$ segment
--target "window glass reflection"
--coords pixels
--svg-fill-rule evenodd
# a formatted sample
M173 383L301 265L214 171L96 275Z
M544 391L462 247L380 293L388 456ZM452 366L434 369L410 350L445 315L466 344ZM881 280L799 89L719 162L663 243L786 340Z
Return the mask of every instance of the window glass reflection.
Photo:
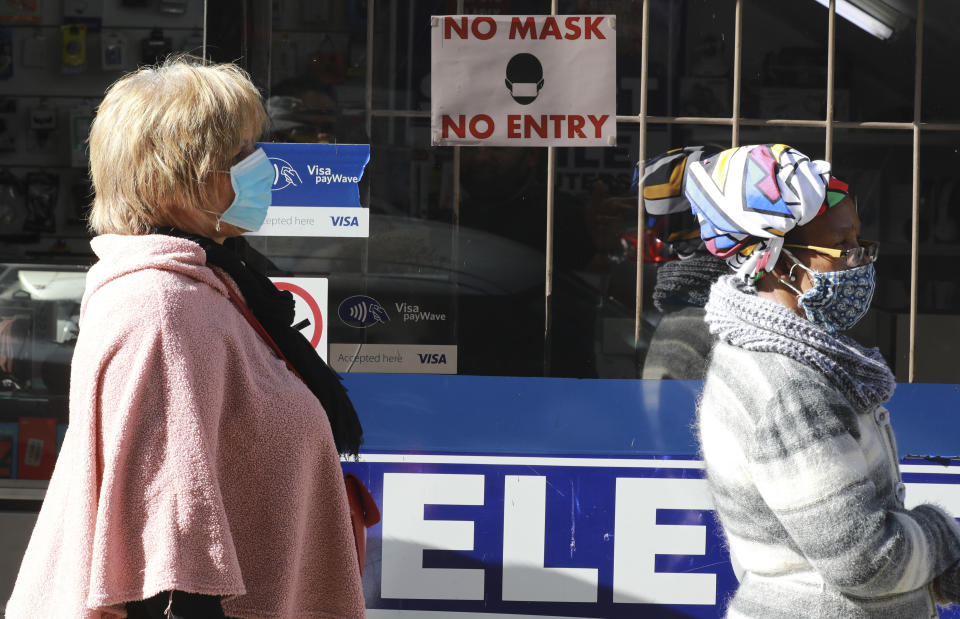
M915 380L919 382L960 383L960 367L955 361L957 348L960 344L960 293L954 266L960 251L960 198L955 171L960 159L956 145L960 137L958 132L925 132L921 138L920 163L920 225L919 230L918 309L916 339ZM906 317L898 315L897 330L897 348L909 346L905 335L910 332ZM907 372L898 361L897 369L898 381Z
M925 12L923 42L922 89L922 119L928 122L957 122L960 118L960 107L956 103L958 95L958 87L956 79L956 34L960 29L960 11L954 2L925 2L924 7Z
M826 106L828 13L814 0L806 0L802 2L770 2L766 0L745 0L743 6L743 26L741 116L753 118L824 119ZM842 111L847 104L838 96L835 106L837 117L844 117Z

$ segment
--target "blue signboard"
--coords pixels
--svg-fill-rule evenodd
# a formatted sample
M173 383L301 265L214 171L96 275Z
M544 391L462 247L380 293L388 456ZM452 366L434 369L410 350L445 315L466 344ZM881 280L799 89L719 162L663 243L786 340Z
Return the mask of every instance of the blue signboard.
M267 236L339 236L366 237L369 233L369 210L361 206L358 186L370 157L369 145L294 143L257 143L266 153L274 167L274 181L272 193L272 203L263 227L252 235Z
M382 509L383 521L370 530L364 587L370 619L430 618L611 617L718 617L738 583L715 518L691 428L700 383L683 381L584 380L442 376L346 375L345 380L367 431L361 461L343 463L364 481ZM903 455L937 453L937 435L959 436L948 412L956 409L960 394L953 385L902 385L890 406ZM960 466L917 457L901 458L908 505L934 501L955 514L960 513ZM943 617L960 617L944 610Z

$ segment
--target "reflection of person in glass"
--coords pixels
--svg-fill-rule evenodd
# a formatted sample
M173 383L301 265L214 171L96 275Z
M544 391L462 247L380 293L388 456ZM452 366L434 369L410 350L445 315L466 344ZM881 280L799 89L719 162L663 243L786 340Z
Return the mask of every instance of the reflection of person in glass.
M273 166L255 143L266 121L259 93L246 74L234 65L205 66L173 58L161 66L139 69L109 87L90 132L90 165L95 194L89 225L99 235L90 242L99 260L88 273L71 376L70 425L6 613L8 617L299 617L362 617L365 609L357 555L339 453L356 453L363 433L340 382L292 324L294 302L225 246L227 240L264 223L273 181Z
M546 197L545 148L471 147L462 149L462 195L460 222L463 227L483 230L539 251L541 266L546 242ZM554 218L555 242L554 257L556 268L553 290L553 318L550 375L587 377L596 375L593 332L583 325L594 325L596 308L583 283L569 273L587 267L595 252L587 225L586 206L571 196L559 193L556 197ZM461 345L465 350L488 349L491 341L510 342L511 354L504 357L500 371L516 375L538 375L543 373L543 286L538 286L510 297L477 299L461 309ZM470 370L468 355L463 354L465 372Z
M270 128L274 141L300 143L366 143L366 139L358 132L347 131L335 90L332 86L312 77L306 76L285 80L272 88L271 95L265 104L270 121Z
M462 163L461 182L463 189L460 221L463 226L484 230L516 241L543 252L545 248L546 228L546 178L542 148L492 147L471 147L462 149ZM574 269L584 267L594 254L594 247L588 232L586 206L571 196L558 194L555 203L556 262L562 268Z
M654 226L676 259L662 262L657 271L657 279L653 294L653 303L662 314L650 342L643 366L642 379L680 379L699 380L703 378L713 340L704 321L704 309L711 286L719 276L730 273L727 263L708 252L700 237L698 224L683 193L684 173L688 165L704 156L703 147L689 147L670 151L646 162L640 188L644 193L644 210L656 219Z
M709 484L741 586L727 607L727 617L936 617L935 604L960 601L957 571L960 558L960 527L951 515L929 503L907 509L889 413L882 405L892 396L896 382L881 354L842 334L868 311L874 289L876 246L859 239L860 221L846 185L833 176L829 162L812 160L785 145L758 145L731 149L689 165L684 190L701 222L701 233L708 248L738 271L716 281L706 308L706 321L718 340L711 358L698 413L699 438Z

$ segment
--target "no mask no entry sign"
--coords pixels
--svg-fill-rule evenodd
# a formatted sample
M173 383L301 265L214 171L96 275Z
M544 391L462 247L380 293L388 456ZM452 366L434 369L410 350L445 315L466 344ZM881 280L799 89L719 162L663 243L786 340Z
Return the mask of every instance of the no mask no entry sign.
M432 52L431 65L431 129L433 145L492 146L614 146L616 138L616 65L615 17L599 15L519 16L496 16L456 15L431 17Z

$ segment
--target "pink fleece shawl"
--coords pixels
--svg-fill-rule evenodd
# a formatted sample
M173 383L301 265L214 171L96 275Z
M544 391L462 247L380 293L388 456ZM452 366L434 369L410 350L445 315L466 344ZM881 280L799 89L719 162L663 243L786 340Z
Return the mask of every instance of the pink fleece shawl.
M232 304L222 283L205 264L205 253L196 243L171 237L103 235L91 241L99 262L90 270L81 310L80 333L72 364L69 429L6 612L8 618L96 618L125 616L124 603L172 589L223 596L226 615L238 618L316 618L364 616L363 597L340 464L327 418L317 399L258 336Z

